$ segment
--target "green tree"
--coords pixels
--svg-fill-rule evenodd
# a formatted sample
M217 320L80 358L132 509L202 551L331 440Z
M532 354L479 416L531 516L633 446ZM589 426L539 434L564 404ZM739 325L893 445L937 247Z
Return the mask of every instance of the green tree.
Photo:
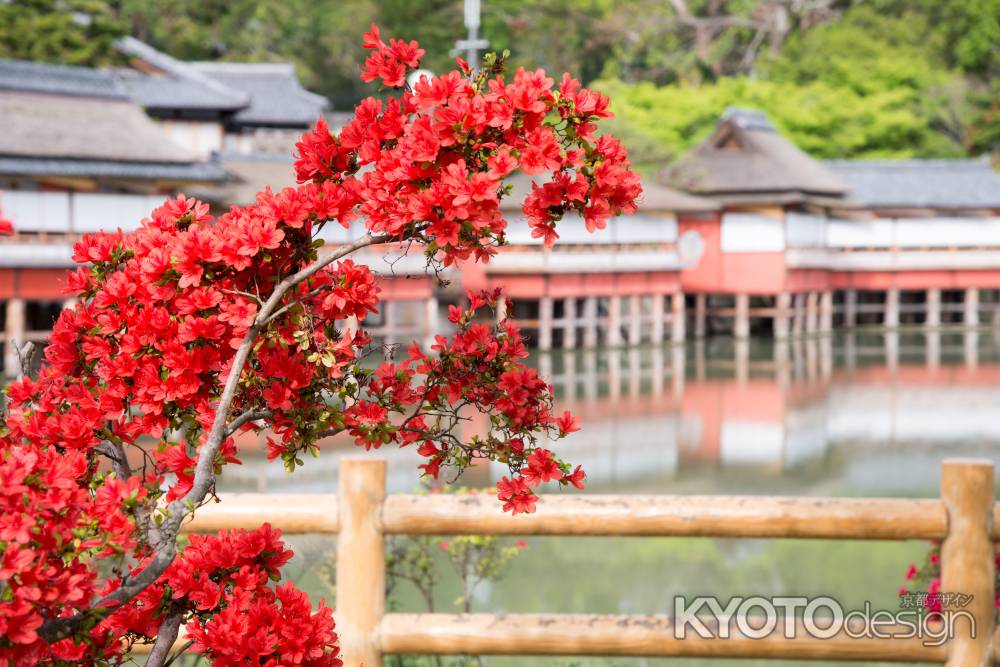
M113 40L125 33L126 27L117 17L117 8L114 3L97 0L9 0L0 3L0 58L7 58L51 62L74 65L102 65L115 61L115 55L111 47Z
M961 147L935 130L929 121L914 111L910 92L903 90L887 90L865 95L845 87L837 87L818 81L805 84L756 80L743 77L731 77L697 87L680 84L658 87L648 83L628 84L618 81L597 82L597 88L613 97L613 109L618 116L608 131L619 131L638 163L660 161L665 156L678 157L707 136L728 106L741 106L759 109L767 113L780 130L802 149L818 157L871 157L952 156L961 154Z

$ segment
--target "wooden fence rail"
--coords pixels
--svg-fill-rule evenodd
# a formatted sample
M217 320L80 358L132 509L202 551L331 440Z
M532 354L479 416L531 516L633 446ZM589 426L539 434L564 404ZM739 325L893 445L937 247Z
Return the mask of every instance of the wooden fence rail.
M1000 540L1000 506L994 500L994 470L991 461L952 458L942 464L940 500L793 498L782 497L544 495L535 514L514 516L501 513L493 497L441 495L385 495L385 461L371 458L344 458L340 470L340 496L233 494L220 504L203 508L185 529L199 532L238 527L252 528L267 520L286 533L337 533L337 628L346 665L381 666L383 653L450 654L672 656L789 659L864 660L895 662L945 662L951 667L968 667L993 664L1000 641L995 625L994 590L994 541ZM582 614L385 614L384 539L385 534L460 534L731 537L736 538L805 538L885 540L920 539L942 540L942 590L972 595L968 610L976 624L956 623L956 636L941 646L926 646L921 639L852 639L846 631L825 640L797 631L792 639L779 632L760 640L735 632L727 638L675 637L673 624L667 616Z

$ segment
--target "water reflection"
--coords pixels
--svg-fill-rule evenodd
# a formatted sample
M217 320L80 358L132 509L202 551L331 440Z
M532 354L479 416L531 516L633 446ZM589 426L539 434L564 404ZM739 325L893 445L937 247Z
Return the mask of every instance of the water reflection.
M939 462L947 456L974 455L1000 460L1000 420L994 419L1000 400L1000 342L992 332L864 334L787 342L714 340L677 347L565 352L537 355L530 360L553 381L559 403L580 415L583 429L560 444L560 452L589 470L591 492L654 493L718 493L937 496ZM832 595L847 608L895 609L905 566L924 557L928 548L922 542L863 542L859 541L532 537L528 549L498 586L484 588L473 607L479 612L670 613L675 595ZM291 476L256 459L226 472L230 483L247 490L335 491L338 452L328 451ZM646 667L759 664L753 661L636 659L488 657L488 667ZM316 597L331 593L316 564L331 553L328 540L296 545L301 584ZM414 487L417 456L406 450L388 451L390 491L405 492ZM438 610L448 610L458 592L446 566L440 566L442 589L437 596ZM393 603L402 611L421 611L423 603L413 591L401 589ZM486 467L471 471L465 481L486 486L504 471ZM833 664L787 661L767 664L800 665Z
M737 341L722 339L694 342L682 347L562 351L536 355L530 360L554 385L559 404L579 414L583 429L558 445L563 455L587 468L593 491L672 493L783 493L837 495L936 495L939 461L947 456L976 455L1000 461L1000 421L994 418L1000 399L1000 340L994 331L917 333L856 333L775 343L770 340ZM222 488L277 492L335 492L338 454L351 450L348 444L331 448L291 476L252 453L243 466L227 470ZM390 492L406 492L416 484L416 452L387 450ZM466 484L488 485L504 471L485 467L467 473Z

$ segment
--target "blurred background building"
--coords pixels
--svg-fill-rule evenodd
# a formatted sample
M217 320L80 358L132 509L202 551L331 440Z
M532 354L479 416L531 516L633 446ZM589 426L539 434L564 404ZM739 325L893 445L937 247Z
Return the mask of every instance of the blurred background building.
M450 274L447 285L426 274L420 255L390 263L376 250L364 258L383 276L384 308L367 323L379 339L390 343L429 338L441 328L441 304L459 301L465 290L501 286L510 298L510 313L539 349L652 344L725 334L741 339L757 334L781 339L867 324L884 327L1000 324L1000 179L985 158L815 159L794 143L761 110L730 107L718 118L714 130L679 157L647 171L639 214L614 220L603 233L587 234L580 220L569 218L560 225L560 244L547 250L518 223L520 198L529 190L531 178L516 175L514 194L504 202L510 245L488 266L467 265ZM17 365L11 340L42 340L63 303L62 275L71 264L71 247L80 234L103 229L132 229L163 199L180 191L208 200L217 211L248 202L266 185L275 190L293 184L292 157L295 139L321 116L338 128L346 113L333 111L327 97L305 90L292 63L183 61L127 34L112 40L113 64L89 67L0 59L0 189L4 213L14 221L18 234L0 244L0 293L8 373ZM361 231L359 227L325 231L327 243L343 243Z

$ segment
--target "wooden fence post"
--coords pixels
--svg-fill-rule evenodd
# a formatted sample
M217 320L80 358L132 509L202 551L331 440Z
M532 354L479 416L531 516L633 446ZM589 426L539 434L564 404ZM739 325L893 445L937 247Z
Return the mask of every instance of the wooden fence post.
M995 624L994 546L992 540L992 520L994 501L994 469L991 461L977 459L947 459L942 463L941 496L947 513L948 531L942 547L941 558L942 567L941 588L943 592L973 595L970 605L964 608L975 617L974 637L969 631L969 624L961 617L955 621L955 635L949 643L948 667L980 667L993 664L993 643Z
M336 595L336 621L344 665L372 667L381 667L382 663L377 633L384 614L385 596L385 557L381 513L386 491L386 462L380 459L343 457L340 462L339 487L339 534L337 540Z

